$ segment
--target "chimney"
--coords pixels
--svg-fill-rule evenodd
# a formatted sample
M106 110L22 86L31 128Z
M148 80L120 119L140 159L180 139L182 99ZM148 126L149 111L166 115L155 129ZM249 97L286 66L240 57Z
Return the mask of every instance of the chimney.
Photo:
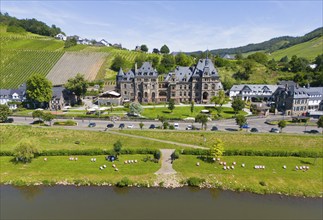
M135 64L135 73L136 75L138 71L137 70L137 61Z

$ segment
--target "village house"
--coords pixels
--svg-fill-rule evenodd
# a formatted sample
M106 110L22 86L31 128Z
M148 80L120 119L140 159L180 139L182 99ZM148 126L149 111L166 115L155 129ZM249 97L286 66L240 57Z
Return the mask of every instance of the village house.
M162 78L158 76L158 72L152 66L149 62L144 62L142 66L138 69L136 64L135 69L131 70L126 73L125 74L121 68L117 76L117 81L116 90L121 94L123 101L137 101L141 103L147 103L151 102L155 103L166 102L173 98L177 103L182 102L189 102L193 101L196 103L210 103L211 98L216 95L218 91L223 89L218 73L211 60L207 58L208 59L200 59L196 65L189 67L176 67L174 71Z
M26 100L26 84L24 83L17 89L0 89L0 104L3 105L8 105L10 109L12 109L13 110L18 108L18 104L21 103Z
M56 35L55 38L61 40L66 41L67 39L67 37L62 33L60 33Z
M279 87L278 85L260 84L243 84L239 85L233 85L229 92L229 95L231 99L234 97L240 97L242 100L249 101L249 100L254 101L258 99L265 100L263 101L268 101L274 93L278 88Z

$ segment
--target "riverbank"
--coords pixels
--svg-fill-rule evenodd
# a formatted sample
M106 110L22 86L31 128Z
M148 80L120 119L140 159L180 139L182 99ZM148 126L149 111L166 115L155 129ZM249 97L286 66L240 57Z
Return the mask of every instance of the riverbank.
M1 171L1 184L7 184L19 186L42 185L70 185L81 186L92 185L101 186L105 185L110 186L116 186L122 182L125 186L148 187L158 187L173 188L187 186L187 179L194 177L204 180L199 185L200 188L213 188L236 191L240 192L245 191L260 194L280 194L292 196L311 197L322 197L323 187L322 179L323 179L322 173L323 159L292 157L260 157L238 156L223 157L222 159L231 167L234 161L236 163L233 170L224 170L222 165L218 163L211 163L200 159L196 156L188 155L180 155L180 158L173 162L173 167L177 173L173 174L156 175L155 172L160 169L161 164L152 162L144 162L145 155L121 155L118 161L108 163L102 155L100 156L77 156L78 160L70 161L68 156L54 156L46 157L47 161L44 160L45 157L39 157L35 159L29 164L16 164L11 161L13 157L0 157ZM310 168L307 171L295 170L295 166L305 166ZM137 163L125 164L125 160L137 160ZM266 169L255 169L254 165L264 165ZM99 170L102 165L106 165L106 168ZM97 162L90 162L95 157ZM116 166L119 171L114 171ZM198 161L199 166L195 165ZM285 164L286 169L282 168Z

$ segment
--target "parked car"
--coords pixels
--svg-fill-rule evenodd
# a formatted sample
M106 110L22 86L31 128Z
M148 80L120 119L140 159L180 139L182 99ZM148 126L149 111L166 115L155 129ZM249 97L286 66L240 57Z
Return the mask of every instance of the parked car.
M179 124L178 123L174 123L174 129L178 130L179 128Z
M193 128L193 126L191 125L187 125L186 130L192 130Z
M215 126L212 126L211 131L217 131L219 129Z
M247 124L245 124L241 126L242 127L240 128L247 129L251 127Z
M131 129L135 126L132 124L131 124L126 127L130 129Z
M318 134L320 132L317 130L310 130L309 133L314 134Z
M257 128L251 128L250 132L259 132Z
M152 123L149 127L149 129L155 129L157 127L153 124Z
M114 126L114 124L110 123L112 124L108 124L107 127L108 128L113 128Z
M124 122L123 124L122 122L119 126L120 129L123 129L125 126Z
M12 118L7 118L5 121L5 123L13 123L14 121L14 119Z
M271 128L270 132L273 133L279 133L279 130L276 128Z
M88 127L95 127L96 125L96 123L94 122L90 122L92 123L89 123Z

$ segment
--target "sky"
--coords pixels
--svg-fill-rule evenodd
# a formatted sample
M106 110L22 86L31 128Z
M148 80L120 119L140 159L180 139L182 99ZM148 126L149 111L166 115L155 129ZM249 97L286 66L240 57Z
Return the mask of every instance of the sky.
M54 24L59 27L68 35L77 35L84 38L100 40L104 39L111 43L121 43L124 48L133 49L138 45L146 44L151 52L154 47L160 49L165 43L173 51L190 52L200 50L227 48L242 46L252 43L257 43L281 36L301 36L323 25L323 0L294 1L290 0L273 1L265 0L242 1L236 0L218 1L214 0L204 1L193 0L189 1L151 1L147 0L141 1L85 1L68 1L58 0L54 1L0 0L0 9L2 13L7 12L12 16L19 18L35 18L49 25Z

